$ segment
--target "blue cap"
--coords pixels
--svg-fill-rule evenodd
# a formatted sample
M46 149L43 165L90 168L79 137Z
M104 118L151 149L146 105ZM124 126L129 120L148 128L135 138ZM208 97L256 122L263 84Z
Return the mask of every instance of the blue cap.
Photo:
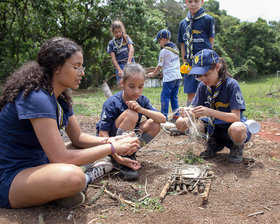
M206 73L210 69L212 64L214 63L218 63L219 61L219 57L215 51L213 50L208 49L204 49L195 54L193 61L192 68L189 74L190 75L202 75Z
M171 39L171 35L170 31L166 29L163 29L161 30L157 33L156 39L155 37L154 41L156 42L160 39L162 38L166 38Z

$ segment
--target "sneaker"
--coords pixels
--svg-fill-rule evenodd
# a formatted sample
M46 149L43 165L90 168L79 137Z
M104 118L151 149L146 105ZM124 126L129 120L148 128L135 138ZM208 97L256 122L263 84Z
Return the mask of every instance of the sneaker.
M215 156L217 152L222 150L224 147L224 145L215 141L215 140L211 138L211 139L208 140L207 145L207 149L203 152L200 153L200 156L206 159L215 157Z
M90 182L92 182L97 179L104 175L105 174L110 172L113 168L113 164L111 162L105 161L99 161L101 162L96 162L91 168L87 169L88 170L84 173L86 174L91 178Z
M119 171L118 177L123 180L129 180L127 181L137 180L139 177L139 172L129 167L118 164L114 158L112 156L111 159L113 166L115 170ZM135 153L129 156L124 156L136 161L136 158Z
M180 116L174 115L173 116L171 120L170 118L170 122L175 123L176 123L176 122L179 117Z
M68 208L68 209L71 208L75 208L83 204L85 200L85 195L81 192L80 192L76 194L75 195L64 198L59 199L55 200L56 204L61 207Z
M234 145L231 150L230 148L230 153L228 158L228 162L233 163L241 163L243 160L243 154L244 144L240 145L242 146L238 146Z

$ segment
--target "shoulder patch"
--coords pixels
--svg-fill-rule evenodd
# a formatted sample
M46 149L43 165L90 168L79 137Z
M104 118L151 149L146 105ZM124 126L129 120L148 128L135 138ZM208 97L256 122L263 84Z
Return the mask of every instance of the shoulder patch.
M236 98L236 99L239 104L243 104L244 102L242 93L239 91L235 94Z

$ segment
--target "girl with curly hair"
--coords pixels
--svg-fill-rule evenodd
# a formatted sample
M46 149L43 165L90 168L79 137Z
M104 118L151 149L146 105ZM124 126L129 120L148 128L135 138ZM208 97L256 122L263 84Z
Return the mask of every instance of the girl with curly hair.
M76 207L84 202L85 197L82 191L88 183L108 172L113 168L109 162L102 162L94 164L84 173L80 166L92 163L110 154L129 155L134 153L139 145L138 138L131 136L104 138L93 136L83 133L73 112L70 89L78 89L80 83L84 73L82 48L74 42L66 38L57 37L46 41L41 47L37 55L37 60L24 65L12 74L5 82L0 99L0 207L15 208L32 207L54 201L65 207ZM72 144L65 145L61 136L65 130Z

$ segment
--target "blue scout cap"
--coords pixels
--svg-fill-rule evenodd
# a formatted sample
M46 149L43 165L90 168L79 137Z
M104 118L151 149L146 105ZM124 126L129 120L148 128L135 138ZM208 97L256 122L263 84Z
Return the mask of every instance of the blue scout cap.
M156 39L155 37L154 42L156 42L160 39L162 38L166 38L171 39L171 35L170 31L166 29L164 29L160 30L157 34Z
M218 63L219 61L219 57L215 51L208 49L204 49L195 54L191 71L190 71L189 75L202 75L206 73L210 69L212 64L214 63Z

